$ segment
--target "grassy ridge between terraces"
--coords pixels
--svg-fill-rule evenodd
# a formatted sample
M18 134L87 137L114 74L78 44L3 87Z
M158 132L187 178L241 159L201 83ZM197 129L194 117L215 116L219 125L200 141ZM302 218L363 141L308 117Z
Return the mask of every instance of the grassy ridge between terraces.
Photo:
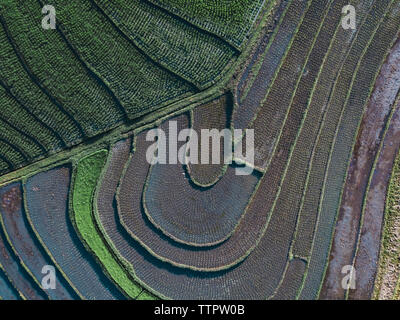
M80 160L75 168L72 191L72 201L71 217L80 237L87 248L102 265L104 270L110 277L130 298L137 298L142 291L141 287L131 280L127 275L124 269L118 263L108 249L98 232L92 218L92 201L95 189L107 158L108 150L101 150Z

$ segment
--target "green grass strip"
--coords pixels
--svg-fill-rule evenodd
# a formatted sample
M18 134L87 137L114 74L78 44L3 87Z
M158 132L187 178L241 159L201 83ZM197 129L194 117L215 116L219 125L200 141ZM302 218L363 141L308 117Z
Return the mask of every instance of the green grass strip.
M108 249L101 236L100 236L92 218L92 201L96 186L106 161L108 152L105 150L101 150L80 160L75 167L74 178L72 204L72 216L74 224L87 249L93 253L95 257L103 266L105 271L119 288L130 298L135 298L141 293L142 288L132 281L127 275L124 270L117 262Z
M137 298L136 300L159 300L159 299L150 293L146 291L143 291Z

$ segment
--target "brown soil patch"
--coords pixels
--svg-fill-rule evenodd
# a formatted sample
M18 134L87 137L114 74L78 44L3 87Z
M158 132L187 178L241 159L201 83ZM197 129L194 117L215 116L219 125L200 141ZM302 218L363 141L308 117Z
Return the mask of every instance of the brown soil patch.
M8 214L12 214L19 210L20 209L21 201L22 198L20 189L17 187L13 187L1 196L1 207L7 215Z

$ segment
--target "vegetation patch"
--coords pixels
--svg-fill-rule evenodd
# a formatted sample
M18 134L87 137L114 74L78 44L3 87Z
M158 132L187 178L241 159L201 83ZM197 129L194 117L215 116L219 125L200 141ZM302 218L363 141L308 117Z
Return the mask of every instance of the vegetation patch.
M84 158L79 161L76 168L73 188L72 203L72 217L77 230L80 236L86 245L102 265L111 278L130 298L135 298L140 294L141 290L140 286L133 282L129 278L122 267L120 266L106 246L100 235L99 235L93 220L92 209L92 200L96 186L107 157L107 150L102 150Z

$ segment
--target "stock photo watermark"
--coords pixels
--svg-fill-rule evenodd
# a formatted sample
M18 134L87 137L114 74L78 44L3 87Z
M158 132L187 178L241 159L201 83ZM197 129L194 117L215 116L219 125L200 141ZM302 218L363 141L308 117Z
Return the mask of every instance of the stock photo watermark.
M48 30L52 29L52 30L56 29L56 10L54 6L50 5L44 5L42 9L42 14L44 14L45 15L42 20L42 27L44 30Z
M343 29L345 30L352 29L350 30L355 30L356 28L356 11L354 6L350 5L347 5L342 8L342 13L344 16L342 17L341 24Z
M356 288L356 272L355 268L351 265L346 265L342 268L341 272L344 276L345 275L342 279L341 283L342 289L347 290L355 290Z
M42 268L41 272L44 276L42 279L41 283L43 291L44 290L55 290L56 288L56 274L55 267L50 265L46 265Z
M247 129L243 132L242 128L233 130L227 129L220 130L216 129L202 129L200 134L193 129L186 128L178 131L178 125L176 121L169 121L169 127L168 134L163 130L159 128L148 131L145 140L155 142L147 148L146 159L149 164L178 164L178 162L183 165L194 164L202 164L206 165L211 164L232 164L234 159L242 159L246 166L236 168L236 175L249 175L253 172L254 162L254 129ZM244 138L246 143L246 154L243 155L242 143L233 143L242 139L244 132L245 132ZM221 140L223 140L223 161L221 157ZM181 146L178 150L178 142L187 142ZM201 142L199 151L199 141Z

